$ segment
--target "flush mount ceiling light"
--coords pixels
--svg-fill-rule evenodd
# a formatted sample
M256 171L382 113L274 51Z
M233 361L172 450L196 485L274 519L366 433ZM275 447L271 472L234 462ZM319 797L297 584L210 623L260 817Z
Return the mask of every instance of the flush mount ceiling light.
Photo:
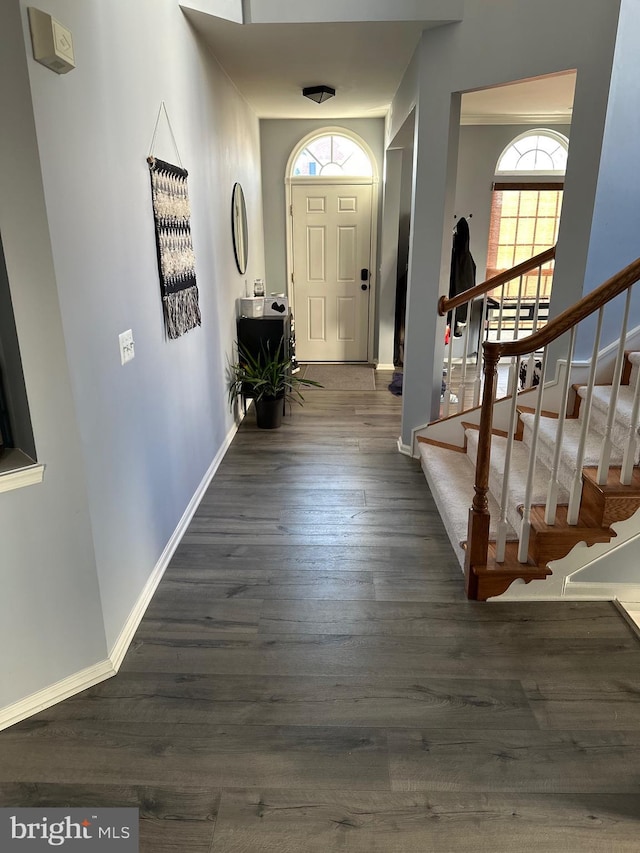
M322 103L335 95L335 89L325 85L318 86L306 87L302 90L302 95L318 103Z

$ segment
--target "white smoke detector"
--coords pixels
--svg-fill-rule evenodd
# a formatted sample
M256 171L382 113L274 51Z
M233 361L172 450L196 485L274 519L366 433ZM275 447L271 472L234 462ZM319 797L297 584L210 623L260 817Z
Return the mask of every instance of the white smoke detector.
M65 74L75 68L72 33L50 15L33 7L29 7L28 10L34 59L59 74Z

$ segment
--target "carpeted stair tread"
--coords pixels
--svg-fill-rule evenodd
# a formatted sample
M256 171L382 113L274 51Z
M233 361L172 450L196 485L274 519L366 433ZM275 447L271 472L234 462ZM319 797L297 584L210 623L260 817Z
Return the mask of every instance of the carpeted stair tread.
M628 438L631 421L634 391L634 386L620 386L617 399L615 419L612 426L611 437L614 444L619 448L624 448ZM590 429L604 435L609 412L609 403L611 396L611 386L593 386L592 409L589 425ZM577 393L583 401L580 407L580 422L583 418L584 400L586 396L587 390L584 386L579 388Z
M637 375L640 368L640 352L631 352L627 354L627 359L631 365L631 370L629 382L629 386L633 388L635 385Z
M425 443L419 443L421 464L431 491L460 565L464 566L464 551L459 544L467 539L468 513L473 499L475 470L468 455ZM493 496L489 494L489 510L491 514L490 538L495 538L497 523L499 516L499 508ZM511 528L508 532L508 539L517 540L516 532Z
M558 472L558 479L565 489L569 489L573 480L582 424L578 419L565 419L560 464ZM558 420L554 418L541 417L539 428L537 455L548 470L552 470L555 451ZM602 435L598 432L590 430L587 436L584 462L585 466L598 465L602 441ZM524 426L523 443L530 449L534 414L522 413L520 416ZM613 446L611 456L611 465L621 465L622 452L618 447Z
M507 520L514 529L519 529L521 518L517 507L523 503L526 486L530 454L529 449L523 442L515 441L512 450L507 511ZM498 503L500 501L507 446L507 438L493 435L492 439L489 484L490 491ZM532 504L546 502L550 474L549 470L539 458L536 464L532 494ZM476 460L479 431L475 430L467 430L468 454L474 465ZM560 503L567 502L569 494L562 488L558 499Z

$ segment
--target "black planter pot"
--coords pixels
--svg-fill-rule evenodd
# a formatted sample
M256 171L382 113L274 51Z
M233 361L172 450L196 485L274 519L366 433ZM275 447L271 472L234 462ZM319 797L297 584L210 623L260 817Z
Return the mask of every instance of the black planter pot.
M283 404L283 397L274 398L265 397L255 401L256 421L258 428L265 429L275 429L280 427L282 422Z

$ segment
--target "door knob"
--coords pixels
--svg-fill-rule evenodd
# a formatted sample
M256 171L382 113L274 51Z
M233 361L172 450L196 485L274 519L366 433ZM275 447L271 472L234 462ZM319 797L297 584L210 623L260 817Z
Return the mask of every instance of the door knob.
M361 290L366 291L368 288L368 284L364 283L362 284L361 285Z

